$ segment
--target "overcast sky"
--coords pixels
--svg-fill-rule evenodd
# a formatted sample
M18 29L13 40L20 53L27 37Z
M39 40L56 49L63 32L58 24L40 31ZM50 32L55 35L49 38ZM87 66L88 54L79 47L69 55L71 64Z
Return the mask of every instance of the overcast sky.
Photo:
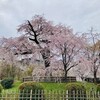
M43 15L44 13L45 18L49 20L54 21L54 23L62 23L65 25L71 26L74 30L74 32L87 32L92 25L96 31L100 32L100 0L0 0L0 36L10 37L14 37L18 35L17 30L16 30L18 26L19 25L25 21L25 20L30 19L36 14Z

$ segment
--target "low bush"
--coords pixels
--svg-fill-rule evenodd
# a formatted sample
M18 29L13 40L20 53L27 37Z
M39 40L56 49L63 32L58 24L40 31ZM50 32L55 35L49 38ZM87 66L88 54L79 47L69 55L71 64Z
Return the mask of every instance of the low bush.
M68 83L66 86L66 90L68 90L68 96L70 99L68 100L86 100L86 91L85 87L81 84L77 83Z
M44 97L42 93L43 88L42 85L38 84L40 83L28 82L24 82L26 83L22 83L19 87L20 93L20 100L27 100L25 99L29 100L31 99L29 98L33 98L31 100L41 100L44 98L41 99L41 97Z
M100 84L98 84L97 87L97 92L100 92Z
M0 85L0 93L1 93L3 88L1 84Z
M0 96L1 98L1 93L3 88L1 84L0 85Z
M4 89L8 89L12 87L12 85L14 82L13 78L5 78L7 79L3 79L1 82L1 86L2 85Z
M86 90L83 84L81 83L69 83L67 84L66 85L66 89L69 90L84 90L82 91Z

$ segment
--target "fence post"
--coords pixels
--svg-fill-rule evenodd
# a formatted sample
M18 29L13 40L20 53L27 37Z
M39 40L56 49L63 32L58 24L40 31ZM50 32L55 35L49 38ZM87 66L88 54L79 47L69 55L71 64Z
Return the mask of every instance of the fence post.
M100 99L100 92L98 90L97 95L98 95L98 99Z
M89 100L89 93L90 92L86 91L86 96L87 100Z
M8 91L7 89L5 98L7 99L7 95ZM10 91L9 92L10 94Z
M66 100L68 100L68 90L66 90Z
M32 89L30 92L30 100L32 100Z
M44 98L44 91L42 89L40 93L41 93L41 100L45 99Z
M40 100L41 100L41 91L39 90L37 90L37 99Z
M73 98L72 96L73 100L75 100L76 99L75 90L73 90Z
M71 91L65 90L67 91L62 90L64 91L58 90L60 91L51 90L53 91L49 90L34 90L36 91L31 90L30 92L26 91L24 91L24 90L20 92L21 91L10 91L12 90L8 91L9 90L5 91L3 90L0 96L0 100L15 100L19 99L23 100L26 99L24 100L28 99L26 100L30 99L29 100L35 99L33 100L45 100L43 99L48 100L70 100L68 99L73 100L79 100L77 99L84 100L100 100L100 92L98 91L99 92L95 91L87 91L86 90L86 94L84 94L85 92L83 91L74 91L76 90ZM45 94L45 98L44 96Z
M93 92L92 90L93 100L95 100L94 94L94 90Z

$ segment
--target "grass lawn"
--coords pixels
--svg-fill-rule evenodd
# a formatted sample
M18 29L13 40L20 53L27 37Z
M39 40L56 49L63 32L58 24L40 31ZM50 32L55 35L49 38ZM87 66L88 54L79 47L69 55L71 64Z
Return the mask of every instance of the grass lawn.
M65 90L65 87L66 83L39 83L43 85L41 86L43 86L45 90Z
M19 85L23 82L20 81L15 81L13 85L12 84L12 88L6 89L3 90L5 91L12 90L10 91L18 90Z
M58 97L58 99L64 96L63 95L65 92L62 91L66 90L67 87L66 86L65 88L66 84L70 84L68 83L47 83L41 82L43 83L39 83L44 87L44 90L46 90L45 93L45 98L48 98L49 95L51 99L52 97L57 98L54 100L57 100ZM19 94L16 94L19 92L17 91L20 85L22 82L20 81L15 81L12 87L13 88L8 89L4 89L4 92L2 95L8 99L5 100L13 100L12 98L16 97L18 99L13 99L16 100L18 100ZM78 82L74 82L78 84L83 84L87 91L95 91L97 87L98 86L92 83L90 83L84 82L86 83ZM49 90L53 90L56 91L52 93L56 93L54 95L53 96L51 91L50 93L49 91L48 93ZM90 99L92 100L93 98L93 96L91 96ZM10 93L10 91L13 91L13 92ZM15 92L16 90L15 94L14 95L14 90ZM58 95L57 93L58 90ZM4 93L6 93L7 91L7 94ZM87 95L89 94L88 92ZM99 100L98 97L97 99ZM51 100L53 100L52 98ZM61 98L60 100L62 100Z
M66 86L67 83L47 83L41 82L43 83L39 83L44 87L44 90L66 90L65 86ZM92 83L91 83L83 82L85 83L79 82L74 82L78 84L83 84L87 91L91 91L93 89L95 91L97 87L98 86ZM4 89L4 91L11 90L11 91L16 90L18 90L19 85L23 82L20 81L15 81L12 87L13 88L8 89Z

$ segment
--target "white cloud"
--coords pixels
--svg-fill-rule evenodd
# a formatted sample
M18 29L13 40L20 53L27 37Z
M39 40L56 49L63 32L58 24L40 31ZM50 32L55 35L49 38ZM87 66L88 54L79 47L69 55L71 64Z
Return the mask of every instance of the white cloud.
M92 26L99 31L100 31L100 25L99 21L100 15L100 0L0 0L0 36L16 36L17 34L17 33L16 29L18 25L24 22L24 20L29 19L30 19L36 14L44 14L47 19L56 22L54 23L58 23L60 22L69 26L69 25L77 32L82 32L86 31Z

